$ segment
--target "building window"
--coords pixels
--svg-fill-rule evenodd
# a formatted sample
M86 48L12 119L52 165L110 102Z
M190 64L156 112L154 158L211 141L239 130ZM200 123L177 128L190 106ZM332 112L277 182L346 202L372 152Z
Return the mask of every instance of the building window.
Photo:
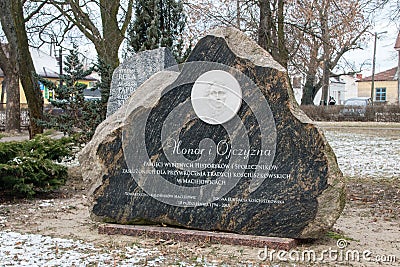
M386 88L376 88L376 90L375 101L382 102L386 101Z
M88 85L88 89L95 87L97 83L97 81L90 81Z

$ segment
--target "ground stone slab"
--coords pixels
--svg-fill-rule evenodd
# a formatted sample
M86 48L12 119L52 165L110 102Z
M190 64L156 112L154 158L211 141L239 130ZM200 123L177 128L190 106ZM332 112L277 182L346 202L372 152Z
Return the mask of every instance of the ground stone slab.
M107 106L107 118L122 106L126 99L128 99L133 92L151 76L157 72L174 66L177 70L177 64L172 54L168 49L163 47L157 49L140 52L123 62L120 66L116 68L113 74L112 79L109 98Z
M84 177L90 185L89 194L92 200L92 217L98 220L123 224L160 224L201 230L228 232L250 235L297 238L317 238L333 226L344 206L344 183L333 152L322 133L299 109L289 88L285 70L264 50L239 31L231 28L218 29L199 41L180 72L160 72L154 75L135 91L124 106L99 126L93 139L85 148L79 157ZM209 123L198 116L192 106L194 102L192 89L196 83L204 85L204 96L203 111L212 119L217 118L231 106L224 104L225 89L229 90L230 81L213 74L211 80L199 81L202 75L214 71L232 75L240 85L242 102L236 116L222 124Z
M262 248L267 247L271 249L288 251L296 246L296 240L289 238L283 238L259 236L243 235L228 233L214 232L193 230L181 229L166 227L144 226L143 226L108 224L99 226L99 234L120 235L139 236L143 236L150 238L168 240L173 240L182 242L203 243L231 245L249 246L255 248Z

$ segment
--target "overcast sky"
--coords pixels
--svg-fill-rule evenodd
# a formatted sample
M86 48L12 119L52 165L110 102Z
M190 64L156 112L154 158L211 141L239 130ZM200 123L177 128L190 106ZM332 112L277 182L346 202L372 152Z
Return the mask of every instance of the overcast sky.
M375 23L375 27L370 30L371 34L366 46L365 46L363 50L357 50L349 53L344 57L351 63L355 63L355 65L359 65L366 61L369 65L364 66L363 76L370 76L372 73L372 64L374 41L373 32L381 33L377 40L376 53L376 67L375 71L376 73L390 69L397 66L398 62L398 52L394 50L395 43L398 33L400 25L395 25L395 23L389 21L387 14L385 12L381 12L382 15L376 18ZM388 31L386 33L382 33L382 32Z

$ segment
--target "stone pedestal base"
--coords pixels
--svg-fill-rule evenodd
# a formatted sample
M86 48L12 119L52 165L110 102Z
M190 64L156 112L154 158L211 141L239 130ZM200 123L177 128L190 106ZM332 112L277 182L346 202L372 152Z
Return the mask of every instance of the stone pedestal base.
M231 233L216 232L181 229L166 227L150 226L128 225L107 224L99 226L99 233L102 234L117 235L117 234L133 236L144 236L150 238L164 239L167 240L171 239L184 242L198 242L216 244L250 246L256 248L260 248L267 247L271 249L278 249L287 251L296 246L297 243L295 239L287 238L268 237L262 236L242 235Z

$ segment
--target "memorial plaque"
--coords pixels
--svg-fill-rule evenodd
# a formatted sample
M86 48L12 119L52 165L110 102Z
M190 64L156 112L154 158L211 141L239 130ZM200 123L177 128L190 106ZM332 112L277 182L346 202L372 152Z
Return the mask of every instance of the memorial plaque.
M140 52L123 62L120 66L116 68L113 74L112 79L109 98L107 106L107 117L109 116L119 109L135 90L152 75L161 70L175 66L177 71L177 64L172 54L168 49L163 47L157 49Z
M103 221L124 224L159 224L194 229L231 232L242 234L298 238L316 238L331 228L344 207L344 186L341 173L337 165L335 156L323 135L299 109L289 88L284 68L274 61L268 53L242 33L232 28L223 28L216 31L200 40L179 73L167 71L157 73L144 83L120 110L100 125L93 139L85 148L80 156L83 175L91 185L89 192L92 202L91 210L93 218Z
M199 118L209 124L221 124L226 122L233 118L237 113L241 105L242 99L242 93L240 85L236 79L230 73L220 70L212 70L201 75L195 82L191 91L191 100L194 111Z

